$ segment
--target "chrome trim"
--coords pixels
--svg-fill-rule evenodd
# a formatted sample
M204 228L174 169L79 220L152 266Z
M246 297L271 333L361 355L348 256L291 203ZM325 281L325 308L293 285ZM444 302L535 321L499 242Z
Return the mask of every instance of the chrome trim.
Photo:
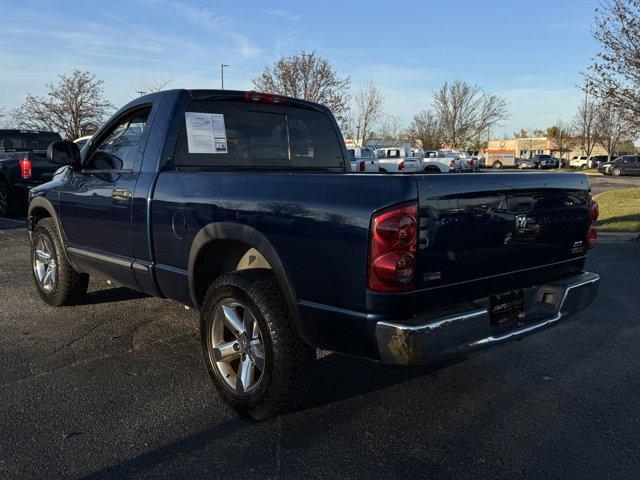
M488 309L489 298L478 299L473 305L465 306L466 311L460 312L460 305L457 310L424 312L419 317L430 319L417 324L415 319L407 319L407 323L380 321L376 323L375 332L380 359L385 363L406 364L418 364L455 356L525 336L553 325L574 315L589 306L596 296L600 278L597 274L585 272L582 274L535 286L524 290L525 304L523 322L529 320L529 324L501 335L495 335L492 330L491 317ZM546 300L547 294L554 294L550 302Z
M447 324L462 320L467 320L488 314L486 309L480 309L473 311L461 315L448 318L435 322L426 324L412 325L401 324L383 321L377 323L378 325L409 331L431 330L435 330Z
M565 291L557 313L555 316L546 320L526 327L521 329L515 330L501 336L496 337L492 336L470 343L469 346L477 346L497 342L501 342L520 335L525 335L534 331L545 328L557 322L563 318L562 308L570 291L588 284L599 282L599 276L596 278L590 279L585 281L570 285Z

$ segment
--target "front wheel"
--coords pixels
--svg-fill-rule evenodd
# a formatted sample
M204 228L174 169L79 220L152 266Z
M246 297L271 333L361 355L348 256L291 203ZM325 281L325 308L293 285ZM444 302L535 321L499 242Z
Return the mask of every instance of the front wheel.
M241 415L257 421L294 409L304 400L308 387L308 374L315 356L315 350L303 341L294 325L279 285L271 270L261 269L249 269L225 274L210 287L205 297L201 317L201 344L205 363L213 383L223 400Z
M42 299L48 304L54 306L71 305L79 303L87 292L89 278L88 274L76 271L67 259L54 222L51 218L46 218L39 221L33 232L32 239L31 253L32 271L37 291Z
M502 163L499 161L495 161L494 163L493 161L492 168L494 169L498 169L502 168Z
M620 176L622 173L621 169L617 167L611 170L611 174L614 176Z

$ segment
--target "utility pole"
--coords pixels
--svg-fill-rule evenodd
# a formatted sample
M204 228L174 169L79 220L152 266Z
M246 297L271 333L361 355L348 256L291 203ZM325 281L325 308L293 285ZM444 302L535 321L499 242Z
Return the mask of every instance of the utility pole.
M138 90L137 93L138 93L140 97L145 95L147 92L142 90Z
M221 64L221 89L224 90L224 69L225 67L229 67L231 65L225 64Z

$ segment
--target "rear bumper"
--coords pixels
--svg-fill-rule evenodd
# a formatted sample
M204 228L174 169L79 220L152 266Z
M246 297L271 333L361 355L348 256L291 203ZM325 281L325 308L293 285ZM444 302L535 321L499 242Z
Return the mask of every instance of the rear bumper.
M380 321L376 323L375 334L378 350L381 361L394 364L419 364L456 356L479 349L521 338L556 324L574 315L588 307L596 296L599 285L599 275L591 272L528 288L524 292L524 315L520 326L503 334L498 335L492 332L489 311L489 298L482 299L455 311L429 313L407 322L397 321L392 322Z

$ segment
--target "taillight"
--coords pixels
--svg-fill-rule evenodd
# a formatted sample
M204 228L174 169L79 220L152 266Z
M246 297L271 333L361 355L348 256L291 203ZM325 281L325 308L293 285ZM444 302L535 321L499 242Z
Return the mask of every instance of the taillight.
M21 160L20 161L21 175L23 179L27 179L31 178L32 174L32 163L30 159L26 158Z
M405 168L405 164L404 161L401 161L398 166L398 170L403 170Z
M451 169L455 168L455 160L452 159L450 162L450 168L453 168Z
M363 161L362 160L359 164L359 170L360 172L364 172L365 170L365 162Z
M277 95L263 93L251 91L245 93L245 101L249 101L258 103L279 104L285 104L286 100L284 97Z
M469 166L473 166L473 160L468 160L467 162Z
M368 288L373 291L384 292L399 292L413 289L415 269L418 228L417 204L413 203L391 207L374 213L371 224L368 259Z

